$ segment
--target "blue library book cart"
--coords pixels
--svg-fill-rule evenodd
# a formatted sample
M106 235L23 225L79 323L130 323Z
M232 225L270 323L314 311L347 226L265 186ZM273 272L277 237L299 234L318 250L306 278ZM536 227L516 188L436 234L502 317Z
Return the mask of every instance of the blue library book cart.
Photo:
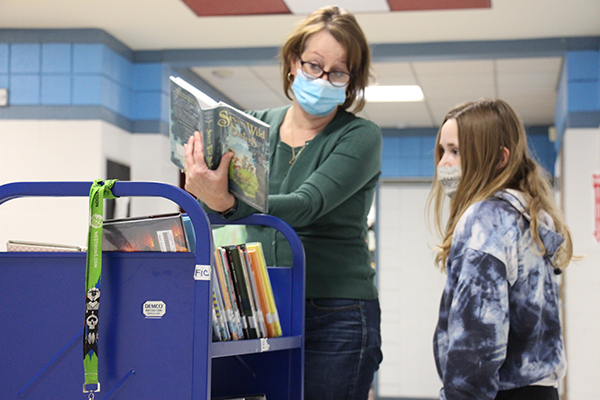
M99 336L99 379L102 391L95 393L95 400L106 399L207 400L212 398L265 393L268 400L303 400L304 324L304 252L296 233L283 221L269 215L257 214L232 222L205 213L194 198L182 189L163 183L117 181L112 191L115 196L163 197L177 203L189 217L196 237L196 251L192 253L124 252L103 252ZM83 335L85 300L85 253L19 252L0 252L0 399L85 399L89 396L83 392ZM293 267L268 267L283 333L283 337L212 343L212 285L199 271L211 271L214 264L212 226L229 223L244 225L254 224L272 227L284 235L292 247ZM88 197L92 182L18 182L0 186L0 204L21 197ZM142 307L148 302L164 302L167 311L161 318L146 318Z

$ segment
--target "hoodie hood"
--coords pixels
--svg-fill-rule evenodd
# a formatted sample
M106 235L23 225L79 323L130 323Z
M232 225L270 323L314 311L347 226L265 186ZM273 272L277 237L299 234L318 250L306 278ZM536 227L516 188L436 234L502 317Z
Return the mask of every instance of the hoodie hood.
M538 232L546 251L546 255L553 261L555 254L564 241L564 237L555 230L554 222L550 215L545 211L541 211L538 216ZM521 213L521 215L529 221L531 221L531 216L527 210L528 200L522 192L512 189L506 189L495 194L495 197L502 199L508 202Z

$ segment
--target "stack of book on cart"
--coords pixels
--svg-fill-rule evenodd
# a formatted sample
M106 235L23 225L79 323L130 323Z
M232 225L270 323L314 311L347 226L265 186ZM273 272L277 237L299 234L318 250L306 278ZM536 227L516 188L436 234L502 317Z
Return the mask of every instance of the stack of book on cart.
M278 337L282 335L281 327L271 285L261 244L257 242L217 247L215 251L215 264L216 273L212 273L213 293L213 341L221 341Z

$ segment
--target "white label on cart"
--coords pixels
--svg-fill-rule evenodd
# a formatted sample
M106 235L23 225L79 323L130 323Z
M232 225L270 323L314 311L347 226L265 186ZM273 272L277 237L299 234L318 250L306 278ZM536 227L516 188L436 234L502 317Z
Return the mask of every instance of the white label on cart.
M269 344L267 339L265 338L261 338L260 343L261 348L260 350L261 352L268 351L270 347L270 344Z
M162 301L148 301L143 304L143 314L148 318L161 319L166 313L166 304Z
M194 279L197 280L210 280L211 278L211 269L210 265L196 265L194 275Z
M164 230L162 231L157 231L157 235L161 252L176 252L177 250L175 243L173 232L170 230Z

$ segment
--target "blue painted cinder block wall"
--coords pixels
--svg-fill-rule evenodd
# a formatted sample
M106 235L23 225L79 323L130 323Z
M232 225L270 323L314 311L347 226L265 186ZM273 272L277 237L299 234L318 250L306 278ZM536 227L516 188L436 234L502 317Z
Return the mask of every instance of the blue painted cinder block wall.
M392 179L397 178L420 178L425 179L433 177L434 169L434 150L437 133L437 128L429 129L382 129L383 137L382 166L382 178ZM548 126L532 126L526 127L529 150L531 154L550 174L554 176L554 169L557 153L553 143L549 141Z
M28 111L30 119L38 119L41 114L45 116L54 109L60 119L60 110L68 110L75 119L78 111L88 110L78 115L88 115L87 119L96 117L101 119L102 109L113 115L110 122L121 121L116 124L132 132L156 133L157 127L162 126L162 134L166 133L164 126L169 123L167 81L171 71L168 65L157 63L137 63L104 44L54 43L0 43L0 87L8 88L10 107L2 110L6 117L28 118L22 112ZM90 113L87 107L99 107L97 113ZM38 114L33 106L44 112Z
M568 52L565 57L557 94L555 117L555 123L558 138L555 144L556 149L559 149L566 128L598 128L600 124L600 49L595 50L575 51Z

